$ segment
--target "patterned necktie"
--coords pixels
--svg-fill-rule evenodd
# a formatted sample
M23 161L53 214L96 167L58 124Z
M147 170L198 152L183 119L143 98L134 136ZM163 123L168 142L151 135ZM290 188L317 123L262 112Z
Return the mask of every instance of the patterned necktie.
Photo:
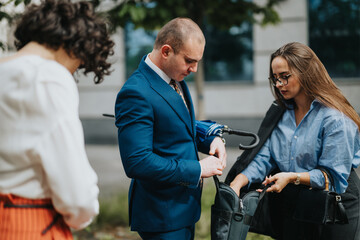
M184 97L182 93L174 79L171 79L170 83L169 83L174 90L180 95L186 107L187 107L187 105Z

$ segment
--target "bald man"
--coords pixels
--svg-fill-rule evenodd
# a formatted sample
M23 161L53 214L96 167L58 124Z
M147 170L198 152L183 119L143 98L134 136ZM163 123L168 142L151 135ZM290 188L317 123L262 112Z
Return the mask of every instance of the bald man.
M127 176L132 179L129 191L129 216L131 229L138 232L143 239L162 239L181 240L194 239L194 227L200 216L201 208L200 204L202 185L202 179L216 175L221 175L226 163L226 153L224 144L219 137L210 137L202 141L197 138L195 128L195 120L193 103L187 86L183 79L191 73L197 71L198 63L202 58L205 45L205 38L199 26L191 20L186 18L176 18L164 25L158 34L152 52L143 57L138 68L125 83L118 95L115 107L119 146L122 161ZM210 155L200 161L198 151Z

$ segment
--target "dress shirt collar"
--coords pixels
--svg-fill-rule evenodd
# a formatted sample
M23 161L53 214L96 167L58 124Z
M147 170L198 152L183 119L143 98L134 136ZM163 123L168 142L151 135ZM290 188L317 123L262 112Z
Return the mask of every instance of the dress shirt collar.
M168 84L170 83L171 78L166 75L163 71L152 62L149 56L149 54L146 56L145 63L154 71Z

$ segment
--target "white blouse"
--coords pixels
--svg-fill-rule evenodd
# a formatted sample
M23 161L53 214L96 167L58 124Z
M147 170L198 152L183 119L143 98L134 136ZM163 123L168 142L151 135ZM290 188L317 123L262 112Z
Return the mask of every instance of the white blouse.
M0 193L7 194L9 193L23 197L33 199L51 198L55 209L63 216L66 223L71 227L77 229L86 227L99 212L97 176L90 165L85 152L84 137L81 123L78 114L79 98L76 84L70 72L57 62L44 59L34 55L27 55L0 64Z

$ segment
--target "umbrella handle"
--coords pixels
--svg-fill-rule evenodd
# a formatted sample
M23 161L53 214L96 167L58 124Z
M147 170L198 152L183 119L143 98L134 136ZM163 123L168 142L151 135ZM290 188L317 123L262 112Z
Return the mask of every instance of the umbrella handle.
M247 145L247 146L240 143L239 145L239 149L242 150L247 150L255 148L259 143L260 140L257 134L249 132L244 131L236 130L231 129L226 126L225 126L223 130L223 132L225 132L229 134L234 134L240 136L246 136L253 137L254 139L253 143L251 145Z
M234 134L240 136L246 136L253 137L254 139L254 143L250 145L246 146L241 144L240 142L239 147L239 149L242 150L246 150L251 149L257 146L258 145L260 140L257 134L249 132L237 130L230 129L226 124L222 130L223 134L225 132L229 134ZM105 117L109 117L112 118L116 117L112 114L101 114Z

